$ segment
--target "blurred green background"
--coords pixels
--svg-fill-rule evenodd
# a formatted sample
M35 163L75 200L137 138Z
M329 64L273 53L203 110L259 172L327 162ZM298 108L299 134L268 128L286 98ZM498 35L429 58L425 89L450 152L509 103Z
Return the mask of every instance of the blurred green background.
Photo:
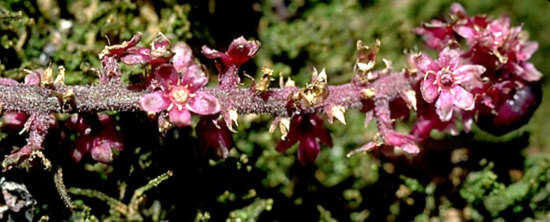
M346 153L366 142L376 131L372 122L366 130L363 125L364 115L357 111L346 112L347 126L329 124L335 145L331 149L324 147L314 165L303 167L296 161L294 148L284 155L274 150L278 137L267 132L271 117L261 115L243 116L235 138L235 147L225 161L192 156L197 148L191 129L174 130L165 137L143 146L139 140L128 144L126 150L112 167L90 162L77 165L60 157L57 164L71 169L66 178L68 186L86 186L115 195L122 184L139 185L167 169L175 170L176 179L158 188L144 207L144 212L158 199L162 204L159 216L150 218L175 220L286 221L296 220L345 221L401 221L438 219L449 221L456 219L476 220L548 220L550 204L550 133L550 87L545 76L542 81L544 94L542 103L529 124L503 137L494 137L474 127L473 132L455 137L434 133L421 156L389 158L376 153L345 157ZM130 38L136 32L144 33L143 45L149 44L157 32L163 32L172 42L187 41L195 51L195 56L210 69L211 79L215 80L215 65L200 55L200 46L207 45L222 49L239 35L260 40L263 45L254 61L244 66L244 72L253 76L264 66L272 66L277 76L292 77L300 86L310 81L313 67L326 68L331 85L345 83L351 79L356 41L361 39L369 45L379 38L383 44L378 57L392 60L395 69L404 68L404 50L424 50L421 39L412 33L412 29L433 18L444 18L452 1L430 0L361 1L357 0L296 0L228 1L224 0L184 1L110 1L85 0L65 1L45 0L29 1L5 0L0 3L0 75L20 79L24 76L23 70L45 67L51 64L67 67L67 84L91 84L98 78L91 69L99 65L97 54L109 43L114 44ZM544 61L550 55L550 3L545 0L514 1L510 0L460 1L470 14L487 14L492 17L509 15L514 26L521 25L540 46L531 60L542 73L550 73L550 64ZM146 132L156 131L143 115L117 114L122 131L135 133L133 127ZM53 212L54 207L39 207L35 213L53 218L82 219L82 213ZM96 217L114 220L119 218L101 204L85 200ZM127 79L144 72L143 68L122 66ZM68 147L58 147L46 154L51 157L68 153ZM38 199L39 203L59 207L59 201ZM406 131L413 119L399 124L399 129ZM89 175L89 179L70 178L70 175ZM24 171L15 171L11 177L23 177ZM90 181L107 185L96 187L88 185ZM168 197L175 192L181 194L175 200ZM11 137L1 133L3 144ZM173 157L175 152L183 152L182 156ZM32 178L26 185L32 187Z

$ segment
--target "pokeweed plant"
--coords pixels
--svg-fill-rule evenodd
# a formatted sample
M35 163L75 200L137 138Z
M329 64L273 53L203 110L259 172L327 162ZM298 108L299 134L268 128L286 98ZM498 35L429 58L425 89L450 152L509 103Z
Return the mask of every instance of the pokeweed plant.
M353 151L349 155L374 149L393 150L413 155L422 151L418 146L428 137L433 129L456 135L459 131L455 121L462 120L463 130L468 131L473 122L486 131L500 135L525 125L542 99L538 82L543 75L528 61L539 45L529 41L520 26L512 27L508 17L492 18L483 15L469 16L460 4L453 4L446 20L434 20L414 29L438 55L436 60L422 51L408 54L408 67L402 70L393 70L390 60L384 60L385 69L375 69L381 44L378 40L368 46L358 40L354 69L354 76L350 83L329 86L325 70L314 70L311 83L298 88L291 79L279 81L279 87L271 87L273 72L269 67L265 67L260 78L247 87L241 86L240 67L252 58L260 48L260 43L240 37L234 40L224 52L204 46L201 53L216 63L219 73L217 87L207 87L207 72L196 60L190 47L183 42L171 43L162 33L150 43L150 47L140 47L141 34L136 34L129 40L116 45L108 46L98 55L102 65L95 70L99 77L99 83L92 85L64 85L64 67L29 70L23 83L7 78L0 79L0 104L4 113L2 125L13 132L28 133L27 144L4 157L2 164L4 172L16 166L28 166L35 160L43 157L44 139L49 132L61 127L54 113L71 113L70 117L62 122L65 128L78 133L70 153L73 160L79 161L88 153L96 162L111 163L118 152L124 152L124 141L115 126L115 120L103 113L107 111L145 112L158 123L159 131L164 132L172 127L190 127L193 114L201 118L195 129L201 145L205 150L213 150L221 157L226 157L233 143L231 134L241 114L266 113L274 116L270 130L280 129L282 137L276 149L282 153L298 142L298 159L303 165L314 161L321 147L319 142L330 147L332 143L329 131L323 127L325 116L331 124L334 119L346 125L344 114L347 109L358 109L365 113L367 123L372 119L376 120L378 133L363 146ZM140 66L146 70L141 81L125 84L122 80L121 65ZM395 121L406 118L416 112L416 119L410 134L400 133L394 129Z

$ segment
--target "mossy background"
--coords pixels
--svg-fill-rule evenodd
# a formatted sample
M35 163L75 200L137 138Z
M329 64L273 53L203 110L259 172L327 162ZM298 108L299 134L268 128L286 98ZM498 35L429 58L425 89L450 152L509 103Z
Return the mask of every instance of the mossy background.
M65 169L65 186L96 189L126 203L135 189L166 170L173 170L175 176L148 193L148 198L140 212L146 220L277 221L424 221L430 219L452 220L458 218L473 220L529 221L550 219L550 124L550 84L543 78L543 102L529 124L503 137L495 137L476 129L470 133L452 137L435 133L421 155L413 158L390 159L376 153L345 157L346 153L358 147L376 132L372 122L366 130L363 125L364 116L356 111L346 112L347 126L330 124L335 146L323 149L314 165L303 167L295 159L295 148L285 155L274 150L278 137L267 132L271 117L261 115L242 116L235 140L235 147L227 160L217 160L201 155L191 128L170 131L165 138L157 133L156 125L140 114L124 113L114 114L126 139L126 150L109 166L86 160L77 165L69 159L70 142L58 143L59 133L52 133L45 152L55 165ZM298 0L294 1L276 0L248 1L202 0L179 2L173 0L153 1L137 1L123 0L108 2L93 0L60 1L50 0L23 1L8 0L0 2L0 75L21 80L27 69L62 65L67 68L67 84L90 84L98 80L91 68L98 67L98 54L105 45L118 43L138 32L144 33L143 45L147 44L161 31L174 42L185 41L192 46L198 59L210 68L213 83L215 79L215 66L199 54L200 47L206 44L223 50L232 39L241 35L260 40L263 44L255 60L245 65L243 72L254 76L262 66L272 66L277 76L292 77L299 86L309 81L313 67L326 68L332 85L350 81L354 59L355 42L359 39L371 44L378 38L383 42L379 57L390 59L397 70L404 67L404 50L423 50L421 40L411 32L412 28L432 19L444 17L453 1L429 0L364 1L356 0ZM531 39L539 42L539 49L532 59L539 70L546 74L550 73L550 63L544 62L550 55L550 2L543 0L514 1L510 0L460 1L470 14L484 13L491 16L510 15L513 25L522 25L530 34ZM55 189L53 178L37 167L29 171L13 170L0 176L7 179L23 182L38 201L35 220L47 214L52 221L82 219L83 212L71 212L65 208ZM74 199L91 207L91 214L100 219L116 221L121 219L107 204L96 199L73 195ZM2 132L0 151L2 155L10 152L12 146L22 144L23 138ZM144 69L123 67L128 75L143 73ZM409 121L400 125L401 130L408 130Z

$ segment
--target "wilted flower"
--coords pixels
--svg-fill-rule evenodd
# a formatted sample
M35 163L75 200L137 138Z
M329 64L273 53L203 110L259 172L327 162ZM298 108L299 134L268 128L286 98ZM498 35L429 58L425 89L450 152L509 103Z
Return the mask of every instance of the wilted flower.
M215 116L202 116L195 130L199 139L199 143L201 148L205 151L211 150L215 151L218 156L222 158L226 158L231 147L233 143L231 133L225 124Z
M314 161L316 158L320 150L320 146L318 140L330 147L333 146L331 137L327 129L324 128L322 119L317 114L308 114L306 115L298 115L293 117L290 124L290 129L286 137L278 143L276 149L281 152L285 152L293 145L298 142L300 143L298 149L298 158L301 164L305 165Z
M134 46L127 48L124 54L121 58L122 62L129 65L142 64L148 63L154 67L165 63L169 60L173 53L170 50L170 41L160 32L157 37L151 44L151 48L143 47L138 47Z
M420 74L424 75L424 79L420 82L420 90L425 101L431 103L435 101L436 111L439 117L443 121L448 121L451 119L454 107L464 110L473 110L475 103L474 96L467 89L471 89L480 85L480 75L485 72L485 67L478 65L462 65L459 51L450 48L446 48L440 52L439 58L436 62L426 55L420 54L415 58L416 66Z
M99 55L99 58L102 59L105 57L113 57L117 59L123 56L129 48L133 47L138 44L141 40L142 36L141 33L136 33L129 41L125 41L122 43L117 45L107 46L105 48Z

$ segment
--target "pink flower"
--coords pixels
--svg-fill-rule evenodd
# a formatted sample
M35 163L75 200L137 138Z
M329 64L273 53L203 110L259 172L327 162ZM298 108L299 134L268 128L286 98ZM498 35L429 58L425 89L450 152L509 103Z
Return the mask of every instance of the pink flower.
M456 34L457 34L469 40L480 34L478 29L483 28L487 25L486 16L480 16L468 17L467 13L460 3L453 3L450 8L450 18L445 21L437 20L433 20L429 23L422 24L422 27L418 27L414 29L415 33L422 36L427 46L433 49L440 50L449 45L449 43L456 41Z
M191 112L201 115L211 115L220 112L220 105L216 97L198 90L207 83L207 77L199 70L188 70L180 79L173 65L165 64L159 72L155 76L161 84L161 89L147 94L140 100L140 104L143 110L150 113L157 113L163 111L168 111L170 122L179 127L188 126L191 122Z
M414 29L415 33L422 36L424 40L427 47L434 49L439 50L443 48L450 42L454 40L454 32L451 25L442 21L438 20L433 20L429 23L422 24L422 27L418 27Z
M71 158L76 162L80 162L85 154L90 153L92 158L93 159L99 162L106 163L111 163L117 153L121 152L124 148L123 142L120 133L116 131L116 124L108 115L102 114L98 116L101 124L101 128L98 132L90 133L91 130L89 125L82 120L84 119L79 116L72 116L70 120L66 124L69 129L77 130L80 134L74 142L75 146L71 154Z
M506 43L502 49L502 56L505 56L506 60L504 66L505 70L526 81L531 82L539 81L542 77L542 73L534 67L534 65L528 61L534 53L538 48L538 43L531 41L527 41L527 39L521 35L521 27L516 27L511 31Z
M287 135L287 137L279 142L276 148L279 152L285 152L296 143L299 142L298 153L298 158L301 164L305 165L314 161L316 158L320 150L320 146L318 140L330 147L333 146L331 137L327 129L324 128L322 119L317 114L309 114L307 115L299 115L292 118L290 125L290 129Z
M435 102L436 112L442 121L448 121L452 118L453 109L456 108L463 110L473 110L475 102L474 95L464 88L470 89L475 88L480 85L480 75L485 72L485 67L478 65L460 65L460 54L458 50L447 48L440 52L439 58L436 62L423 53L414 58L417 68L420 74L425 76L420 85L420 90L425 101L429 103Z
M417 118L412 129L410 134L419 139L423 140L429 137L432 130L439 130L437 131L448 133L454 136L460 134L455 124L455 121L442 121L436 112L431 105L421 100L418 105L418 109ZM473 118L474 110L467 111L462 110L461 112L454 112L452 119L454 119L459 113L463 124L463 129L465 132L469 132L471 128L473 122Z
M527 61L538 48L538 43L529 41L521 34L522 30L522 26L510 27L510 17L503 17L493 20L489 20L485 17L476 16L465 19L461 22L456 23L453 27L457 34L465 38L472 49L468 54L475 63L483 65L487 67L500 69L499 64L503 67L504 74L511 73L523 80L531 82L540 80L542 73L535 68L533 64Z
M13 111L11 112L7 112L3 115L1 120L2 122L2 127L4 127L10 130L11 131L18 131L22 129L28 117L28 115L23 112L17 112Z

